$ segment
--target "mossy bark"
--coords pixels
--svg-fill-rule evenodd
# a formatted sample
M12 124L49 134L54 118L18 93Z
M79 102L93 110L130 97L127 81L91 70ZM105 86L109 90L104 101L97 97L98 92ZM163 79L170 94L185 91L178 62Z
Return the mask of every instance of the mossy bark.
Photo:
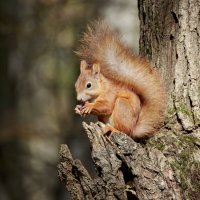
M168 160L183 191L183 199L200 199L199 191L200 191L199 177L200 171L200 120L200 76L200 29L200 23L199 19L200 7L198 0L183 0L177 1L163 0L159 1L153 0L138 0L140 23L140 54L147 56L159 71L165 80L168 92L168 117L166 121L166 129L164 134L158 135L150 140L149 144L161 150Z

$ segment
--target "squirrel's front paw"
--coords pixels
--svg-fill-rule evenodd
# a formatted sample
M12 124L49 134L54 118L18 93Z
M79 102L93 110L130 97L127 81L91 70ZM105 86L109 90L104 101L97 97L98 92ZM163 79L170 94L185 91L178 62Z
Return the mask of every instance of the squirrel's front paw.
M83 117L90 114L94 107L94 103L85 103L85 104L80 110L81 117L82 115Z
M75 108L75 113L81 115L81 110L83 106L81 105L77 105Z

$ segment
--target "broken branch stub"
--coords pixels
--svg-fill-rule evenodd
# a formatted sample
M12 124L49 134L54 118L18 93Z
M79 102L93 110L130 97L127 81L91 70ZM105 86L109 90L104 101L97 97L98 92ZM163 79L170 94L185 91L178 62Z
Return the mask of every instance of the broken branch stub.
M83 126L87 134L91 144L91 153L97 172L97 178L92 179L89 174L80 161L73 158L66 144L61 146L60 154L61 162L58 167L59 175L60 179L64 182L73 200L82 199L95 199L99 200L108 199L119 199L123 200L130 199L138 199L142 200L151 199L160 199L158 200L172 199L177 200L182 199L180 187L174 178L173 172L165 156L157 149L143 146L132 139L124 133L114 133L109 136L103 135L100 123L92 123L89 125L83 122Z

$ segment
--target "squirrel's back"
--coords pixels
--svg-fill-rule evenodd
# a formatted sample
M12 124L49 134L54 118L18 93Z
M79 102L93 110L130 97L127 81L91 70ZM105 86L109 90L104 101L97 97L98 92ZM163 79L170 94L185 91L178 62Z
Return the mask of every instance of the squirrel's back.
M136 127L133 131L131 137L140 137L153 135L156 129L163 123L166 106L166 95L162 80L156 70L151 66L149 62L142 58L133 54L124 44L116 32L110 28L108 24L102 21L99 21L88 27L86 32L83 36L80 47L77 52L81 59L81 60L85 60L90 66L94 63L99 63L101 67L101 73L106 77L115 81L123 84L132 89L139 97L142 104L142 107Z

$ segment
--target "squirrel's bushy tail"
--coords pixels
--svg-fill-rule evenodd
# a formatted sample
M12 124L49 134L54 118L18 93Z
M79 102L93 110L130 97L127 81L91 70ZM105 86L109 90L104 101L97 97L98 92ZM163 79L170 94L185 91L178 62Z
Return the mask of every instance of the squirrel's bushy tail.
M142 109L136 126L131 136L134 137L142 137L146 135L148 136L153 134L156 128L158 128L162 122L163 122L166 104L166 96L164 87L159 75L158 74L145 59L135 55L125 46L116 32L110 28L108 24L102 21L98 21L89 26L83 36L80 47L76 53L79 55L82 60L86 60L86 61L90 66L94 63L100 63L101 69L102 74L107 77L118 82L124 83L134 91L140 97L142 105Z

